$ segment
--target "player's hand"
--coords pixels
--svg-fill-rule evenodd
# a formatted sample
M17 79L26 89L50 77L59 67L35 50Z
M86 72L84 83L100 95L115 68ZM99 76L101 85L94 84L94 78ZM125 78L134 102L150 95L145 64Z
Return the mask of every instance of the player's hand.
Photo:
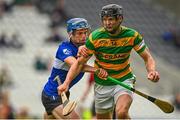
M160 76L158 72L156 71L150 71L148 74L148 79L152 81L153 82L158 82L160 78Z
M88 49L84 46L86 45L83 45L79 47L78 50L77 56L80 57L78 56L88 57L89 56L88 51Z
M108 75L107 71L101 68L100 68L96 70L95 74L100 78L104 80L106 80L108 76Z
M57 89L58 91L59 96L62 92L67 92L69 88L69 86L63 83L64 84L59 85Z

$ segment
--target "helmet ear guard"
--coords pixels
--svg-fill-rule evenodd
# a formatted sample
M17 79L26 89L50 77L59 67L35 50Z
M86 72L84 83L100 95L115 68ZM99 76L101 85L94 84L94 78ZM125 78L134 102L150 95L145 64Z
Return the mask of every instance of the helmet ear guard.
M110 5L103 6L101 10L101 14L100 12L101 19L105 16L115 17L122 16L123 16L123 10L122 6L115 4L108 4Z

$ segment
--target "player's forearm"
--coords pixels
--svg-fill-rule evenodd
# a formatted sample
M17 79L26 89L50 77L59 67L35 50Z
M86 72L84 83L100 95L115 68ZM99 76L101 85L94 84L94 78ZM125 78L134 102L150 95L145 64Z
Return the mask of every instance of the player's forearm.
M148 61L145 61L147 72L154 71L155 71L156 67L155 69L155 62L153 58L152 57L151 55L147 60Z
M94 72L98 69L97 68L90 66L86 64L85 64L83 68L83 72Z
M146 47L145 51L140 54L143 59L145 63L148 74L150 71L155 71L155 62L151 54L150 53L149 49L147 48Z
M82 71L84 65L82 64L77 60L75 63L73 63L69 70L65 80L64 84L69 85L74 78Z

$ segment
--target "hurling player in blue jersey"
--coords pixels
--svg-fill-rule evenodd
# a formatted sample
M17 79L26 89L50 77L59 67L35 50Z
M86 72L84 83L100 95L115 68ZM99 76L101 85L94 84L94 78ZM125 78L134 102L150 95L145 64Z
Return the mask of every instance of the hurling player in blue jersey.
M47 82L44 87L43 91L42 92L42 102L45 108L46 112L47 113L43 116L46 118L59 118L57 119L66 118L64 119L68 118L64 116L62 114L62 102L61 98L58 94L58 85L57 81L53 81L56 76L58 76L63 84L67 74L70 67L76 60L77 53L78 51L78 47L85 44L86 39L88 36L90 32L90 27L87 21L83 18L74 18L67 21L67 30L69 37L70 41L63 42L60 44L58 49L56 53L55 59L51 73L51 74ZM71 83L69 87L70 88L74 85L83 77L84 73L82 71ZM96 68L86 65L85 66L83 70L85 72L96 72L97 70ZM99 71L100 71L98 75L101 77L103 77L107 76L107 72L102 69L98 70ZM78 114L74 111L69 115L70 117L71 118L79 118ZM69 97L70 94L69 89L67 93L66 91L66 95Z

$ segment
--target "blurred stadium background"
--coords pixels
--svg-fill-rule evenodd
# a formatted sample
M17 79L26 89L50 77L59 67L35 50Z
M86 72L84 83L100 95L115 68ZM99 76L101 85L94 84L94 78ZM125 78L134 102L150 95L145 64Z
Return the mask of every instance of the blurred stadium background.
M122 5L124 9L124 20L123 25L136 29L142 34L154 57L157 63L157 68L160 72L161 78L160 82L156 84L149 82L146 78L146 72L143 61L133 53L131 58L133 70L137 77L137 81L136 88L148 94L168 101L177 106L174 112L170 114L165 114L153 104L143 98L136 95L130 111L132 118L167 118L180 119L180 109L178 106L178 102L174 102L176 97L180 94L180 86L179 82L180 78L180 36L180 23L179 25L180 17L180 0L174 0L166 1L164 0L0 0L0 76L0 91L1 89L0 110L2 115L4 100L6 104L12 108L12 113L16 115L16 118L25 118L26 113L31 118L41 118L44 111L40 97L43 86L47 80L50 73L51 66L58 44L67 38L65 21L70 18L75 17L82 17L87 19L91 25L93 30L101 25L99 16L99 12L102 6L110 3L114 3ZM86 74L82 81L74 87L72 89L71 99L77 100L78 101L86 87L89 74ZM79 105L89 109L93 100L93 93L92 89L85 103ZM92 59L88 64L93 65Z

